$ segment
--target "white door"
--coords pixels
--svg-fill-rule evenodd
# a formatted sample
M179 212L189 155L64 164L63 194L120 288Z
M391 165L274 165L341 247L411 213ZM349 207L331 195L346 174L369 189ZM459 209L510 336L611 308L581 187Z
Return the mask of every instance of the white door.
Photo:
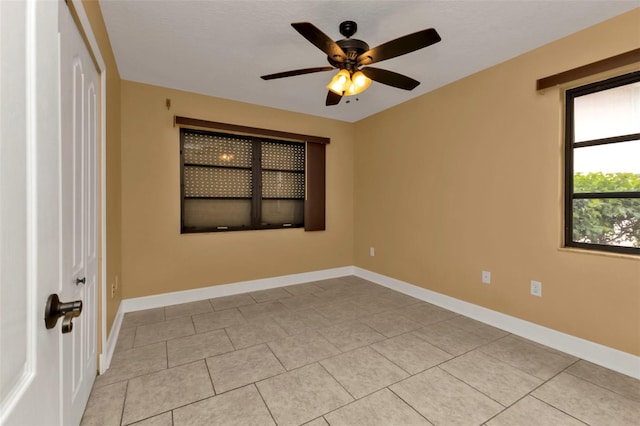
M0 1L0 425L39 425L58 424L60 420L60 403L58 398L60 349L60 330L46 330L43 319L47 295L57 292L60 280L59 146L58 8L57 2L25 1Z
M60 21L61 137L61 178L62 190L61 207L62 229L62 278L59 296L64 301L83 301L82 314L73 320L73 331L62 335L62 378L60 392L62 399L62 414L66 424L79 424L97 373L97 189L96 151L97 139L98 74L90 54L66 4L60 0Z
M0 1L0 135L0 307L0 399L0 424L55 425L79 424L96 374L97 294L97 182L96 163L98 84L97 72L65 3L28 0L26 2ZM73 331L62 335L62 319L49 331L44 326L44 308L48 296L56 292L62 301L83 301L82 315L73 319Z

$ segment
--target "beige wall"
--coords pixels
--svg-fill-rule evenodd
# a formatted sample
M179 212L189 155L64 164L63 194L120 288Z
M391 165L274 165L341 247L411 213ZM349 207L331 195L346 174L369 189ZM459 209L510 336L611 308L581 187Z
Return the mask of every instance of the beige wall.
M357 123L355 157L355 265L370 270L629 353L640 355L640 257L606 256L562 249L562 106L559 88L537 94L534 80L640 47L640 9L586 30L459 81ZM529 282L533 279L543 282L543 298L529 296ZM481 285L481 270L492 272L492 284ZM376 257L369 257L369 246L376 248Z
M106 172L107 204L106 218L107 236L107 328L107 333L109 333L117 312L122 296L120 281L121 259L121 233L120 212L121 208L120 187L120 141L121 137L120 118L120 77L98 2L93 0L83 0L83 5L99 47L103 59L105 63L107 79L106 86L106 156L107 168ZM118 288L112 297L111 286L115 283L118 278Z
M122 81L122 272L124 299L215 285L353 265L353 160L354 126L347 123L131 82ZM193 234L180 235L180 184L179 129L172 126L174 115L234 124L328 137L326 177L327 188L326 231L306 232L301 229L289 229ZM171 111L165 105L167 97L171 99Z

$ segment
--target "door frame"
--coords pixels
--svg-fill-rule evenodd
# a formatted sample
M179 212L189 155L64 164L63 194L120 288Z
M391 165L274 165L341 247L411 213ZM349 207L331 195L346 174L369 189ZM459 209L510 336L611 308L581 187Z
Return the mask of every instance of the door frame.
M100 82L100 110L99 121L100 125L99 142L100 164L100 182L97 189L100 201L99 228L100 237L98 266L100 270L99 280L100 304L99 326L100 330L100 347L98 363L100 374L104 373L110 364L111 355L107 348L107 271L107 240L106 211L106 94L107 69L88 17L81 0L68 0L67 3L71 5L71 10L80 31L83 35L88 49L94 60L94 64L97 69Z

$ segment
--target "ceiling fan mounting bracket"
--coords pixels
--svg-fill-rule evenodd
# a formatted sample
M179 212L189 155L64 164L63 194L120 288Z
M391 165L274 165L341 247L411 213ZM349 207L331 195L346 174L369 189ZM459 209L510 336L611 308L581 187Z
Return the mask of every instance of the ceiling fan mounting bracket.
M352 21L343 21L339 26L339 31L344 37L349 38L354 35L357 31L357 26L356 22Z

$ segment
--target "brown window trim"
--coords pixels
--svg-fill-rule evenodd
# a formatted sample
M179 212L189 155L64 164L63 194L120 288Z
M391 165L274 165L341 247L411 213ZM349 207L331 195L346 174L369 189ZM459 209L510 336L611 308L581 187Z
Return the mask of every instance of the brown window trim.
M325 198L326 194L325 181L325 144L306 144L306 193L304 209L304 221L305 231L316 231L325 230Z
M640 48L639 48L598 61L566 71L539 79L537 80L536 85L537 90L543 90L561 84L576 80L596 74L640 62Z

